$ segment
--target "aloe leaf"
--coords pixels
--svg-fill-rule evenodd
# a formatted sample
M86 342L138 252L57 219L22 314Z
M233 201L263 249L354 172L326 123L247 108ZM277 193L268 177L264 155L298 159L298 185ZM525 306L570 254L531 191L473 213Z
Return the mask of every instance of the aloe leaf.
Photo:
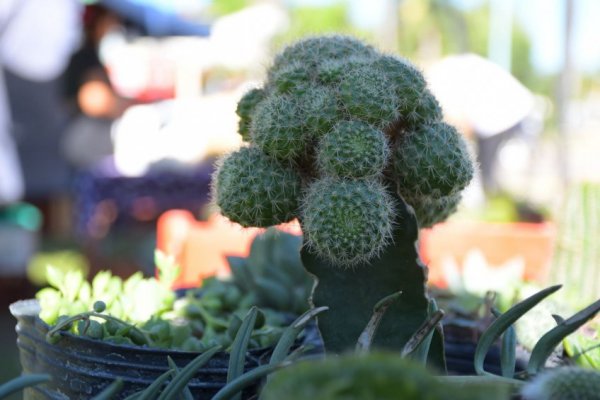
M440 320L431 331L416 348L412 355L413 358L420 361L424 364L426 364L430 353L440 352L444 353L443 344L443 327ZM439 310L436 300L432 298L429 301L427 313L429 317ZM434 342L434 337L441 342L442 349L440 350L435 347L439 343ZM443 371L446 372L446 361L444 356L442 362ZM432 351L432 343L434 343L434 348Z
M444 316L444 312L441 310L435 310L411 337L407 342L402 350L401 355L403 358L414 354L416 359L425 364L427 360L428 351L435 328ZM417 355L416 352L422 345L426 346ZM427 340L427 344L423 343Z
M92 398L92 400L109 400L113 398L118 392L120 392L123 386L123 380L118 378L109 385L97 395Z
M546 361L556 346L566 337L583 325L600 311L600 300L598 300L566 320L562 322L542 336L533 348L527 368L527 372L532 375L537 373L545 365Z
M555 285L542 290L515 305L510 309L495 320L482 335L476 347L474 359L474 367L477 375L494 375L484 371L484 360L490 348L496 339L507 329L522 316L545 298L560 289L562 285Z
M501 357L501 366L502 376L507 378L511 378L514 376L516 367L516 349L517 339L515 330L513 326L509 326L502 336Z
M174 396L182 390L192 378L196 371L204 365L218 352L222 349L221 346L214 346L198 356L182 369L180 371L177 375L162 392L158 399L161 400L169 400L174 398Z
M0 386L0 398L3 398L23 389L32 386L52 380L49 374L28 374L13 379L5 383Z
M502 376L508 378L513 378L515 373L516 365L516 348L517 342L516 331L513 325L510 325L502 335L501 356L501 366ZM497 318L502 314L496 309L491 307L491 311Z
M238 377L230 382L217 392L211 400L226 400L233 399L237 397L241 397L241 391L246 387L258 380L280 368L289 365L289 363L285 363L272 364L268 364L257 367Z
M364 353L368 352L370 348L382 318L389 307L398 300L402 293L401 291L382 298L373 308L373 313L365 328L359 337L355 348L357 353Z
M171 368L171 373L174 379L180 372L180 371L178 367L174 361L170 356L167 356L168 363L170 368ZM193 396L189 388L187 386L182 389L184 399L187 400L194 400Z
M131 395L123 400L150 400L155 398L158 393L165 382L170 378L173 371L174 370L170 369L158 377L145 389L141 391L135 393Z
M282 362L287 356L291 347L298 335L311 319L324 311L328 310L328 307L319 307L307 311L299 317L285 329L277 344L274 349L270 359L270 364L274 364Z
M237 332L233 343L228 366L227 383L231 382L243 374L248 345L256 320L258 312L258 308L254 306L248 312L244 318L242 324ZM241 395L235 395L233 398L237 400L241 399Z

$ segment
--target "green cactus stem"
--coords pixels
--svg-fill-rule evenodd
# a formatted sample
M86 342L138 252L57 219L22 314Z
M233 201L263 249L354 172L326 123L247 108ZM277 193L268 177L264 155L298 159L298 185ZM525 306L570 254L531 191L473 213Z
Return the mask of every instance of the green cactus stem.
M406 343L427 317L429 301L425 289L426 269L419 259L416 248L418 230L415 216L404 203L400 202L396 210L401 222L394 232L393 245L387 246L375 260L345 269L332 264L328 259L316 255L306 249L302 249L302 259L305 267L317 280L311 300L315 307L327 305L330 310L317 318L319 327L325 346L326 353L342 353L354 348L361 334L371 317L375 305L385 297L401 291L402 295L389 307L382 319L373 342L373 347L391 349L401 351Z

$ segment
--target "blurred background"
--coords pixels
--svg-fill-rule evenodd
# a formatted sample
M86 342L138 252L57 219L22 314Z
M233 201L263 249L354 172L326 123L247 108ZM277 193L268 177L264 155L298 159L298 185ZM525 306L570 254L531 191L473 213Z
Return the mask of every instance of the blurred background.
M45 283L45 267L78 268L91 275L104 268L124 277L138 270L154 275L153 251L157 246L157 228L169 210L187 210L199 224L204 221L227 237L222 226L210 219L209 190L214 158L238 147L236 103L246 90L259 86L271 59L283 46L310 34L339 33L357 36L385 51L408 58L424 72L449 121L456 125L469 141L480 168L457 213L448 224L422 233L422 253L431 268L431 282L443 287L480 292L490 289L485 282L506 286L515 281L571 280L576 290L584 285L582 277L591 275L588 292L598 295L600 253L590 240L600 238L600 189L600 28L600 2L591 0L105 0L97 2L74 0L3 0L0 4L0 255L1 343L8 357L0 368L0 382L19 374L13 319L8 312L10 302L33 296ZM207 263L211 256L201 253L187 263ZM572 247L580 238L588 238L584 249ZM506 239L508 250L500 249L500 238ZM489 233L492 245L485 243L483 232ZM478 241L476 250L464 244Z

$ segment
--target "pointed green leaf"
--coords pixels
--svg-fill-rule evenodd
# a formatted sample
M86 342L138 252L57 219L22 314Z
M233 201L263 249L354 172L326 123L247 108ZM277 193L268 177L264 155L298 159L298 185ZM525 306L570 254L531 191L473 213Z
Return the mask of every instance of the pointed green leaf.
M484 359L495 340L507 329L522 316L545 298L560 289L562 285L556 285L542 290L526 299L518 303L506 312L493 321L486 331L482 335L477 345L474 358L474 364L475 370L478 375L494 375L487 373L484 369Z
M258 307L252 307L244 318L240 327L237 332L232 346L228 367L227 382L231 382L243 374L246 357L246 353L248 348L248 344L257 318L258 311ZM241 399L241 395L235 395L233 399Z
M600 311L600 300L598 300L561 323L542 336L533 348L527 368L527 372L532 375L538 373L540 369L544 366L546 361L556 346L566 337L572 333L591 319Z
M182 369L181 369L179 374L174 378L172 380L163 391L157 400L171 400L184 388L193 377L197 370L206 364L215 354L221 350L221 346L214 346L198 356Z

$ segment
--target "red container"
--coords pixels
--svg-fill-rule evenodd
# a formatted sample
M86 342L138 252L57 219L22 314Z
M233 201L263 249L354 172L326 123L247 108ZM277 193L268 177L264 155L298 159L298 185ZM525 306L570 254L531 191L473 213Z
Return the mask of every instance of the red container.
M479 250L484 256L488 264L492 266L499 266L514 258L521 258L524 262L524 280L542 283L547 279L556 237L556 227L550 223L497 223L475 222L447 222L421 231L420 242L420 250L422 259L429 267L429 282L437 286L446 287L447 283L443 271L443 263L450 259L461 269L468 254L474 250Z
M160 216L157 225L157 248L168 255L174 256L181 269L181 273L174 284L174 289L196 287L200 286L203 279L210 276L226 276L230 273L226 256L237 256L244 257L248 255L252 241L256 235L265 230L258 228L245 228L228 220L219 214L214 214L206 221L197 221L189 211L183 210L170 210ZM288 223L278 227L288 232L296 234L302 233L297 222Z

